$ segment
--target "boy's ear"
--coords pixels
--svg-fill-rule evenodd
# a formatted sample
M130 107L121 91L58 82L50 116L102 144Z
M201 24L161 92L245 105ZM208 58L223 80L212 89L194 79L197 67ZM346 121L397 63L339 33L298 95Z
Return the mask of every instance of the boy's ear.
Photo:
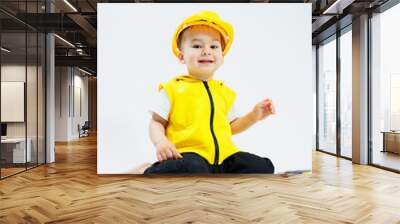
M182 52L180 52L178 57L181 64L185 64L184 58Z

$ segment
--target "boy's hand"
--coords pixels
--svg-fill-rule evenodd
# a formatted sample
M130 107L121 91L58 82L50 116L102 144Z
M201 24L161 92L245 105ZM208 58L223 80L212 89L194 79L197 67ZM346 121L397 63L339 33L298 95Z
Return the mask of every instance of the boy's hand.
M181 159L182 157L178 151L176 150L175 146L166 139L162 139L155 144L155 146L157 150L157 159L160 161L171 159Z
M276 114L275 109L271 99L266 99L262 101L255 105L251 113L254 120L257 121L261 120L272 114Z

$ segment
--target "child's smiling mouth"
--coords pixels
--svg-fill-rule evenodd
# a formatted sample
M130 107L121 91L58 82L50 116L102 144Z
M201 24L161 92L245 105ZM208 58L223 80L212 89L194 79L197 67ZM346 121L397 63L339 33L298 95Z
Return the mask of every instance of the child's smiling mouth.
M214 60L206 59L205 59L198 60L198 63L203 64L210 64L214 63Z

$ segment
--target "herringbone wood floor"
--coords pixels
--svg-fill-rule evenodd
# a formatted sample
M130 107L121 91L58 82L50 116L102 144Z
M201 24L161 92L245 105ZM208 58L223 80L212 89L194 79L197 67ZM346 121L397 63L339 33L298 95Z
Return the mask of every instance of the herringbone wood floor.
M350 161L336 158L316 151L313 155L313 174L286 176L253 175L208 177L168 177L150 178L134 176L97 176L96 171L96 137L90 137L73 142L56 145L56 163L40 167L0 181L0 223L172 223L374 223L400 223L400 175L368 166L353 165Z

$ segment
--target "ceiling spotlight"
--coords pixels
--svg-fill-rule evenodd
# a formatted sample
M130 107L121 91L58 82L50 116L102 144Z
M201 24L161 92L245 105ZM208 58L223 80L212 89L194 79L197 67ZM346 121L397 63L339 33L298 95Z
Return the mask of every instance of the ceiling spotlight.
M74 48L75 48L75 45L74 45L65 39L60 36L56 34L53 35L68 45Z
M92 76L92 74L87 71L82 69L78 67L78 71L79 70L84 73L90 76Z
M356 0L336 0L326 9L321 13L324 14L342 14L344 9L354 2Z
M1 49L0 47L1 51L3 51L7 53L10 53L12 51L4 47L1 47Z
M64 0L64 1L74 12L78 12L78 10L69 2L67 1L69 0Z

